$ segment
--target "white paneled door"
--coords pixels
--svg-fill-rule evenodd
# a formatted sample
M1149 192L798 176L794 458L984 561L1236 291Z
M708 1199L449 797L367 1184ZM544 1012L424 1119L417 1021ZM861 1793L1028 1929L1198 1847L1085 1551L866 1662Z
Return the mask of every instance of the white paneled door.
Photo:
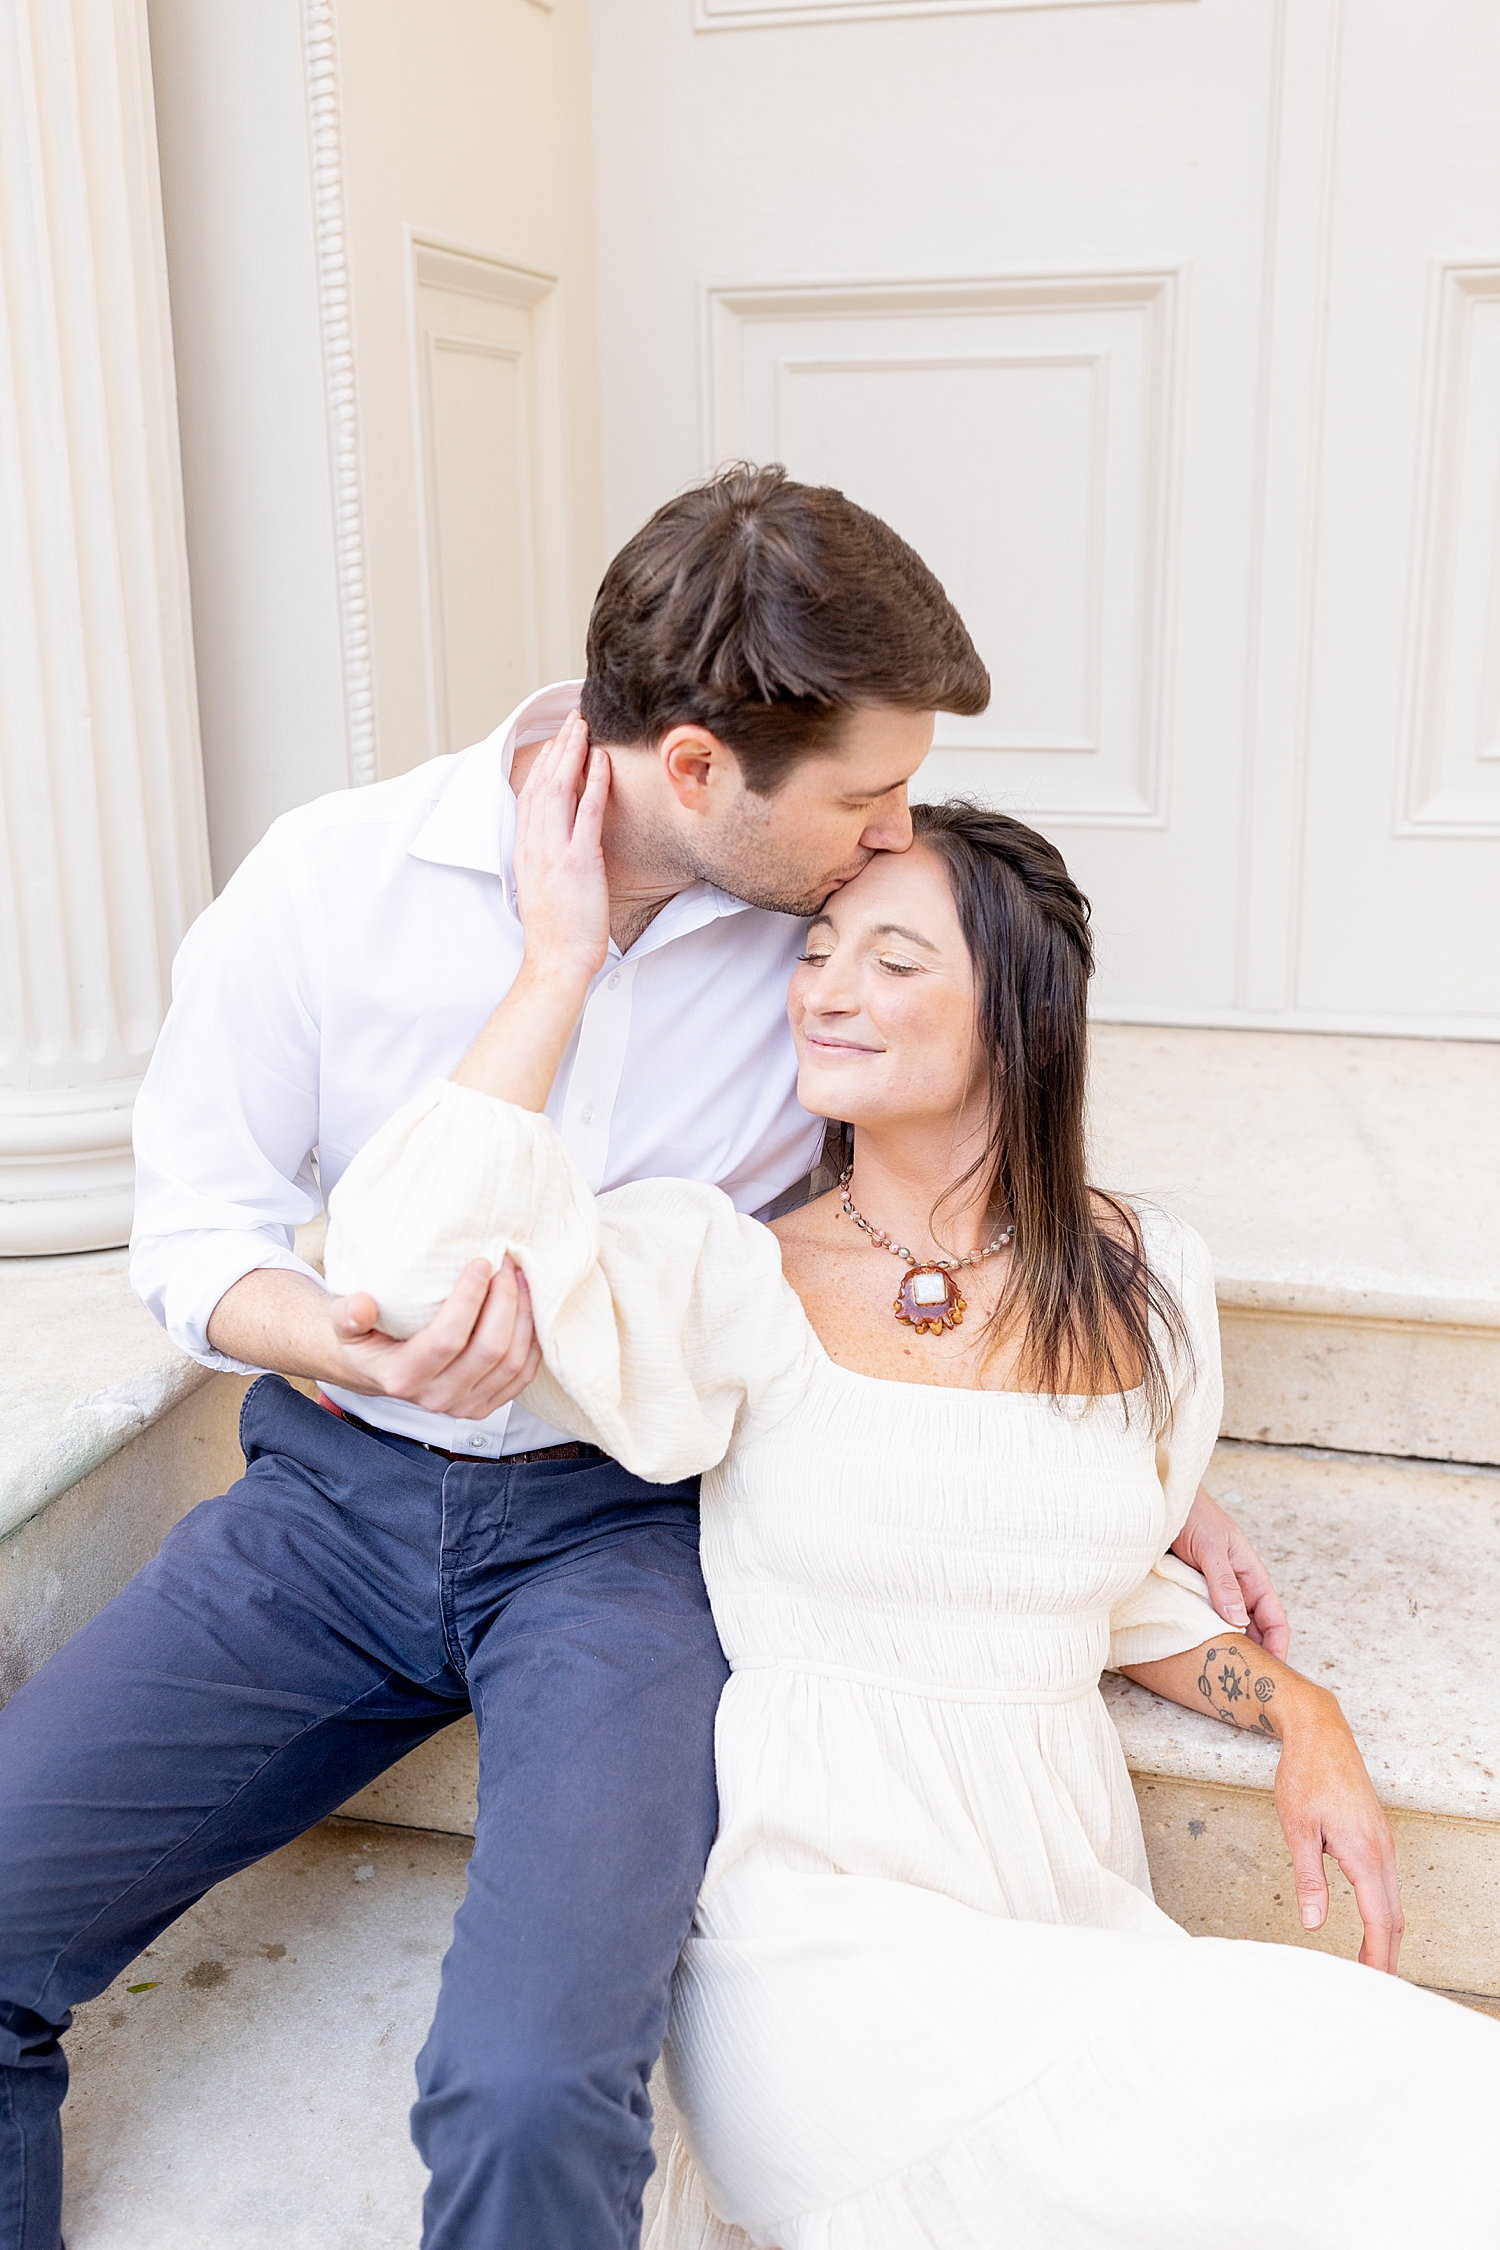
M1096 906L1102 1013L1159 1020L1277 1022L1500 1035L1500 131L1500 9L1476 0L1134 0L1020 9L970 0L592 0L609 533L616 543L672 488L724 457L775 458L876 508L916 543L959 601L996 683L984 718L941 721L923 792L976 792L1054 833Z

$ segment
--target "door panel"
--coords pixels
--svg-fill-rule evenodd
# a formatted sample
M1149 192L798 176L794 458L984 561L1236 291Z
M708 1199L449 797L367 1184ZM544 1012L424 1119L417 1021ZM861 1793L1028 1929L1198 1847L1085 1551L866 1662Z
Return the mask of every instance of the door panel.
M593 0L608 530L617 543L673 488L728 455L785 459L794 474L837 482L911 538L956 597L993 672L996 700L979 721L943 721L918 793L974 789L1055 834L1096 907L1099 1012L1142 1020L1299 1023L1500 1035L1500 324L1500 13L1483 0L1217 0L1028 10L869 5Z

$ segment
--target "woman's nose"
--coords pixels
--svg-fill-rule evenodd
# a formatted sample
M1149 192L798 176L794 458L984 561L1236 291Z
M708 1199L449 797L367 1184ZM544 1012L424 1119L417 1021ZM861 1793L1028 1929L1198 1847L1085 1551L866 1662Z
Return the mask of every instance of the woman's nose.
M859 1002L851 982L839 973L835 957L824 963L815 986L804 1002L808 1013L820 1017L843 1017L858 1012Z

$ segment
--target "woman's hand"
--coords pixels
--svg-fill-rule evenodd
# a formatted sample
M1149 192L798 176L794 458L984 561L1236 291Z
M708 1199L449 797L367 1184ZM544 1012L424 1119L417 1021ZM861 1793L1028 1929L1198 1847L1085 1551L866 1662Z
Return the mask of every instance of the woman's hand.
M575 711L537 755L517 800L517 828L513 864L519 913L525 933L527 973L555 973L587 985L606 959L609 936L609 895L600 835L611 775L607 753L590 749L587 727Z
M1404 1924L1392 1837L1353 1735L1334 1697L1311 1683L1298 1681L1306 1697L1290 1698L1282 1719L1282 1748L1274 1791L1276 1807L1290 1852L1301 1921L1306 1929L1322 1928L1329 1907L1324 1853L1334 1858L1352 1887L1363 1924L1361 1963L1395 1974Z
M1334 1696L1241 1635L1231 1634L1170 1658L1121 1667L1127 1676L1167 1698L1234 1727L1280 1739L1283 1746L1273 1795L1291 1856L1301 1922L1306 1929L1322 1928L1329 1908L1324 1852L1336 1859L1354 1891L1363 1926L1360 1962L1394 1974L1404 1927L1392 1837L1351 1730Z
M1240 1526L1200 1485L1189 1514L1171 1550L1203 1575L1214 1607L1230 1626L1244 1630L1252 1641L1283 1659L1287 1656L1290 1637L1288 1620L1265 1567Z
M589 748L587 729L575 712L539 753L519 795L514 866L518 905L525 933L525 957L515 982L453 1074L453 1082L535 1112L542 1111L593 978L606 958L609 938L609 897L600 837L610 778L608 757Z

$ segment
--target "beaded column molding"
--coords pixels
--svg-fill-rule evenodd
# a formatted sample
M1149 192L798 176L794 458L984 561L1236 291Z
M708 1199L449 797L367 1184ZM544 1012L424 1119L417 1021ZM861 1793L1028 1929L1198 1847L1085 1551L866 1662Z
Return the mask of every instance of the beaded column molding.
M332 471L336 566L349 776L355 786L377 779L376 723L356 377L351 308L335 0L303 0L302 15L323 357Z

